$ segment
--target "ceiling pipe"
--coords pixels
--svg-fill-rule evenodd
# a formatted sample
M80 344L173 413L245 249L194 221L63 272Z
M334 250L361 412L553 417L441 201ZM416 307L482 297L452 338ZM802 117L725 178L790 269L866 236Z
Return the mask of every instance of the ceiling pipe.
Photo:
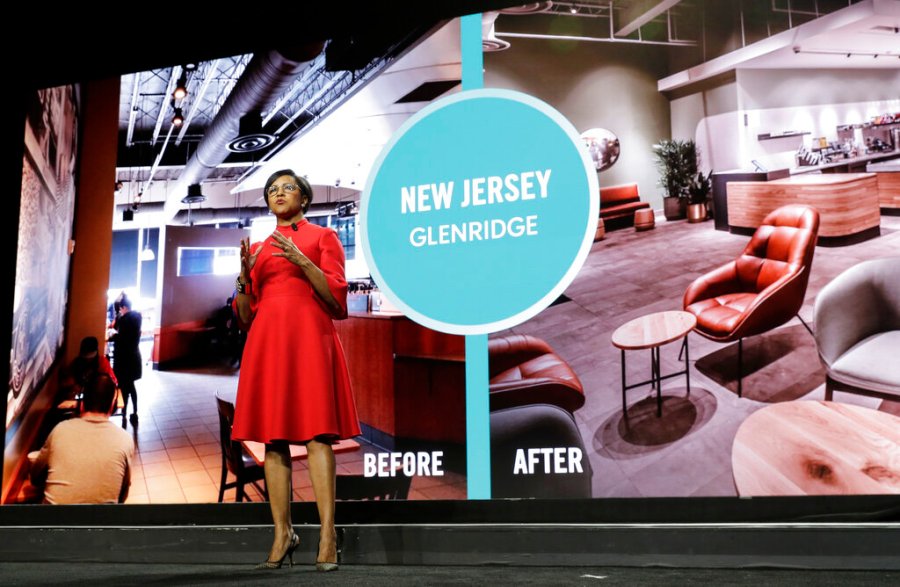
M202 183L230 153L226 146L238 135L240 117L251 111L264 111L288 88L324 48L324 42L316 42L287 50L273 51L255 55L214 119L178 179L170 190L164 207L166 220L173 219L181 207L181 200L189 185Z
M158 140L162 127L163 123L167 118L170 111L169 109L171 97L182 71L182 66L173 66L169 80L163 98L151 138L151 145L155 146Z
M191 220L193 224L201 224L231 221L238 219L249 219L269 215L269 208L259 206L250 206L237 208L198 208L194 207L191 211ZM135 212L135 218L142 213L151 214L162 212L164 206L164 202L150 202L142 204ZM188 209L178 211L168 224L188 225ZM134 210L131 204L121 204L116 206L116 217L120 217L125 210Z
M244 220L271 215L268 207L260 206L243 206L228 208L215 208L209 207L199 208L193 207L190 212L190 224L213 224L219 222L230 222L238 219ZM331 202L312 205L306 215L308 217L330 215L336 215L338 206L348 202ZM135 212L135 218L142 213L151 214L161 212L164 206L164 202L150 202L142 204ZM168 225L189 225L188 209L178 210L175 216L168 221ZM131 204L121 204L116 206L116 218L120 217L125 210L134 210Z
M191 102L191 106L185 118L175 142L176 146L180 145L186 133L196 114L199 110L205 95L214 77L218 74L218 70L221 59L216 59L207 68L202 82Z
M129 113L129 119L127 131L126 144L127 148L133 146L133 138L136 119L138 111L137 101L139 96L139 89L142 72L137 72L134 77L131 102Z
M261 207L253 207L251 208L243 207L241 208L196 208L192 210L180 210L175 216L170 223L179 225L212 224L223 222L232 222L236 220L246 220L269 215L269 209Z

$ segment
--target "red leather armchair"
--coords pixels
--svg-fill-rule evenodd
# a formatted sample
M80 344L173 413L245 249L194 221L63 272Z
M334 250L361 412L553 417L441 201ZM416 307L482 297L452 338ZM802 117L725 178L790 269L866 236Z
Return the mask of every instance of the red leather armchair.
M736 259L700 277L691 284L684 295L683 307L697 317L696 331L709 339L721 342L738 341L738 395L742 395L742 338L768 331L786 322L798 313L805 295L818 233L819 215L815 209L805 205L791 204L777 209L767 215L740 256Z
M518 406L543 403L554 405L572 413L581 407L585 401L582 384L573 370L545 341L529 335L513 335L490 339L488 344L490 385L490 411Z

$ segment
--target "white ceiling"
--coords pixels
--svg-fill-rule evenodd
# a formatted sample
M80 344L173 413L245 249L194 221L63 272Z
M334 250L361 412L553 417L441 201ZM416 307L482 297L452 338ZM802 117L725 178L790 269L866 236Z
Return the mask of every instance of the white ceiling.
M396 104L396 100L426 81L457 79L461 78L459 20L453 20L423 41L336 110L245 178L232 192L257 191L274 170L292 168L308 177L312 184L362 190L372 165L392 134L412 115L428 103ZM876 27L900 27L900 0L864 0L845 8L659 81L660 91L672 89L736 68L883 68L900 70L900 34L875 30ZM810 54L807 50L840 51L840 54ZM853 55L848 59L846 53L880 53L879 57Z
M660 80L658 84L659 91L669 91L739 68L804 69L827 68L865 68L896 69L900 76L900 34L875 28L900 29L900 0L865 0L837 11ZM811 53L807 51L819 51L828 53Z

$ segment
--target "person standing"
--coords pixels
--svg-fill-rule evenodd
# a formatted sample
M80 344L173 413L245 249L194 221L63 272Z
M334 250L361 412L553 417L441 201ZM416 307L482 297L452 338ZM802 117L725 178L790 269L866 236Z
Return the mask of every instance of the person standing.
M126 297L120 302L119 313L115 325L116 334L111 338L115 342L113 358L113 369L123 396L124 403L123 416L127 411L130 397L132 401L132 413L129 419L133 426L138 422L138 405L135 381L142 377L142 359L139 346L141 336L142 318L140 313L132 310L132 302Z
M310 223L304 218L314 194L308 182L291 170L281 170L268 177L262 196L277 219L276 229L264 242L251 245L248 238L241 241L241 272L237 280L236 313L242 328L248 332L241 365L232 436L236 440L251 440L266 443L265 478L276 533L266 561L256 566L260 569L275 569L291 558L300 541L292 527L290 514L292 465L289 447L293 443L307 446L309 471L321 524L316 565L317 571L333 571L338 569L338 545L334 522L335 500L335 462L332 443L361 434L343 350L332 320L347 318L347 284L344 274L344 252L336 232Z

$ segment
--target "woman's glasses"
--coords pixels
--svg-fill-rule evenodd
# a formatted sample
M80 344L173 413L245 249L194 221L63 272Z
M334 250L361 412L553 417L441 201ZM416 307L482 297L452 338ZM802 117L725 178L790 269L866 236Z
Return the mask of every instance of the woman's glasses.
M292 193L297 191L300 189L298 185L291 183L286 183L279 186L274 184L269 187L266 192L268 196L272 196L278 193L279 187L285 193Z

